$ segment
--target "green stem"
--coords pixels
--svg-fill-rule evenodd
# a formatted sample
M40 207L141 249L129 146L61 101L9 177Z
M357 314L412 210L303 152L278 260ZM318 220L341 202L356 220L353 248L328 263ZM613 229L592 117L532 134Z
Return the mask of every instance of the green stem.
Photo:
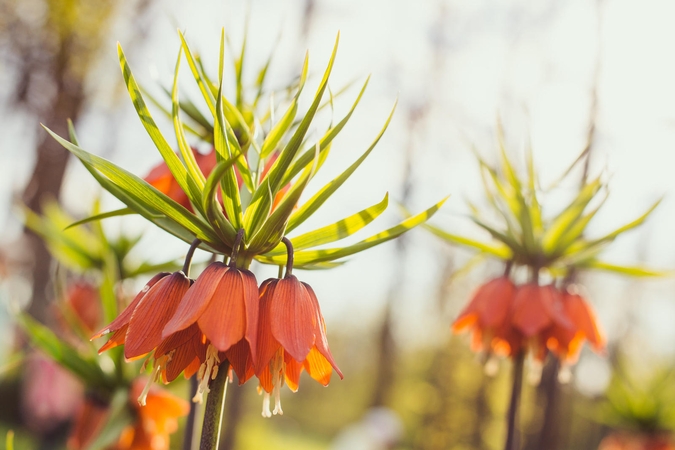
M195 424L196 406L195 402L190 401L190 408L186 423L186 429L185 427L183 446L183 450L191 450ZM196 393L198 388L198 384L197 377L193 376L190 380L190 399L193 398Z
M292 271L294 260L294 251L293 246L291 242L288 238L284 237L282 241L285 245L287 249L287 256L286 273L286 277L290 276Z
M209 387L210 391L208 395L204 416L200 446L200 450L216 450L218 447L222 422L222 413L224 408L228 378L229 362L226 361L220 365L217 376L211 383Z
M523 371L524 361L524 352L521 351L518 355L514 356L513 361L513 381L512 390L507 419L507 435L504 450L518 450L518 431L517 427L519 407L522 388Z
M188 278L189 276L189 272L191 264L192 259L195 251L200 244L201 244L201 240L197 239L195 239L192 243L187 253L182 271Z

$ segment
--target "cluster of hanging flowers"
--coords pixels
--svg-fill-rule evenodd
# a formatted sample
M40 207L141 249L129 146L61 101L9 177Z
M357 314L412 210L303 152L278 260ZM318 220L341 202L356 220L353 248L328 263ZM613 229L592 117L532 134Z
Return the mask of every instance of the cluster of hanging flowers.
M584 298L580 295L576 286L570 285L561 289L552 284L542 286L533 282L518 286L505 275L491 280L478 288L467 305L452 325L453 332L469 331L472 335L472 350L511 357L529 351L536 360L543 361L550 351L564 363L574 363L578 358L584 341L588 341L597 352L602 352L605 345L605 339L598 325L594 311Z
M113 333L109 340L100 348L99 353L124 343L124 355L129 361L149 355L153 365L152 376L138 398L138 403L145 406L153 381L171 382L182 372L186 378L197 375L200 384L193 401L201 403L204 393L209 393L209 382L215 378L219 370L234 370L241 385L255 375L260 381L259 391L264 393L263 416L271 417L270 400L273 394L275 401L273 414L283 414L280 402L280 390L285 383L293 392L298 390L300 373L304 370L322 385L328 385L333 369L343 377L332 356L327 341L325 324L316 295L309 285L298 280L292 273L293 249L289 239L283 238L288 250L288 261L284 278L264 280L259 288L253 272L237 266L237 249L243 235L241 230L228 264L212 262L195 281L188 277L191 259L199 240L190 247L183 270L171 274L161 273L152 278L123 312L112 322L94 335L92 339Z

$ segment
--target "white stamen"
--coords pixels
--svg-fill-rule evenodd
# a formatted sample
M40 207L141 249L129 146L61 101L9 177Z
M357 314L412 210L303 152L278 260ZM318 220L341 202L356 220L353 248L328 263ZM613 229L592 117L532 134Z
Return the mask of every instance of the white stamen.
M573 376L572 371L569 365L563 364L559 370L558 375L558 381L562 384L567 384L571 381L572 377Z
M209 344L206 353L206 361L201 365L198 373L198 377L200 381L198 389L192 400L193 402L202 404L203 400L203 394L211 392L208 386L209 380L215 379L218 371L218 364L220 361L218 357L218 351L216 348Z
M275 401L275 406L273 412L274 415L283 415L283 411L281 407L280 391L281 386L279 385L275 385L273 392L274 393Z
M270 394L266 392L264 392L263 397L262 416L266 418L271 418L272 414L270 410Z
M527 376L527 380L531 385L536 386L540 384L542 375L543 365L542 361L534 360L530 360L529 368Z
M499 361L495 355L490 355L486 362L484 366L484 371L486 376L492 377L496 376L498 372L499 368Z
M147 395L152 384L158 380L160 376L162 370L164 370L166 366L171 359L173 354L172 352L159 358L155 360L154 365L153 372L151 376L145 386L141 394L138 399L138 401L141 406L145 406L146 404ZM147 363L149 359L143 363L143 369L145 368Z

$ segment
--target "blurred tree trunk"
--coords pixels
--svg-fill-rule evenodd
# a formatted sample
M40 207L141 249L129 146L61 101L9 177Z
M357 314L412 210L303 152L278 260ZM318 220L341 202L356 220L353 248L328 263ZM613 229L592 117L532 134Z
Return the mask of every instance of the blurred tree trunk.
M95 67L107 32L120 11L134 18L134 22L142 21L152 0L129 0L123 3L110 0L32 0L30 7L20 0L0 0L0 56L6 66L14 70L16 77L11 102L24 110L61 136L68 136L67 119L77 122L87 102L87 79ZM58 199L70 154L37 126L38 136L35 163L30 179L23 192L22 199L30 209L40 212L42 204L48 198ZM33 286L32 299L27 312L43 323L49 323L49 291L51 258L42 241L26 230L33 261L31 273ZM149 28L136 26L134 39L142 38Z

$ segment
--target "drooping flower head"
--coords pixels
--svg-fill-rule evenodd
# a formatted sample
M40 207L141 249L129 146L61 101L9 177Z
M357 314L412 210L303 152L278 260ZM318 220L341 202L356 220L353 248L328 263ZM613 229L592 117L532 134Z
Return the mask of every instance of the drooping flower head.
M286 383L293 392L298 390L300 375L303 369L313 378L325 386L329 383L333 368L342 379L344 377L334 361L327 342L325 323L314 291L308 284L301 282L291 273L292 263L292 248L289 240L284 240L289 249L289 262L284 279L267 279L260 285L260 317L258 333L258 352L255 367L260 386L264 392L263 409L263 416L270 417L270 397L272 393L275 398L274 414L283 414L280 402L280 389Z
M472 351L494 351L495 353L510 355L520 350L520 339L514 334L509 322L512 307L517 288L507 276L503 276L494 279L481 286L476 290L468 304L455 321L451 327L456 334L466 330L472 331Z
M543 334L546 346L553 353L562 361L568 363L573 363L577 361L584 341L588 340L593 349L597 352L603 352L606 341L597 321L594 311L588 303L578 292L577 287L569 286L561 292L561 303L566 316L570 319L572 327L563 327L556 323Z
M258 320L258 289L256 279L252 272L236 267L236 252L234 252L229 265L218 262L211 263L198 278L192 287L185 293L172 318L165 326L162 335L166 339L191 328L200 332L208 343L203 369L199 369L201 382L198 395L208 391L208 381L216 376L218 364L227 358L242 384L253 374L253 362L255 358Z

